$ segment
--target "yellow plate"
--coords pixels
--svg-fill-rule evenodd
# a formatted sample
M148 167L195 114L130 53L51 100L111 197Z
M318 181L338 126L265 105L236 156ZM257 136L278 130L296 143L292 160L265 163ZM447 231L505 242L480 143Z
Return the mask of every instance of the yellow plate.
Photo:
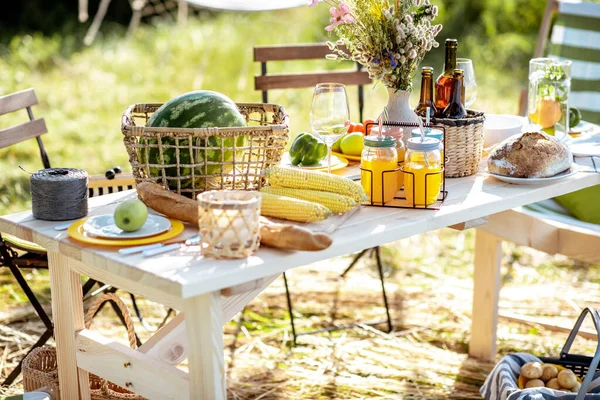
M518 380L518 385L519 389L524 389L527 381L527 378L523 377L524 376L519 375ZM549 364L549 365L553 365L557 368L558 372L562 371L562 370L566 369L566 368L560 365L553 364ZM582 381L580 377L576 375L576 378L579 383L582 383Z
M337 156L340 157L345 158L348 160L356 161L360 161L361 160L361 156L358 156L348 155L336 152L332 152L332 154Z
M72 224L68 229L68 233L70 237L81 242L95 245L110 246L133 246L151 244L167 240L175 237L181 233L184 229L183 223L179 220L169 219L171 223L171 227L168 231L158 235L143 238L131 239L104 239L85 234L83 227L86 217Z

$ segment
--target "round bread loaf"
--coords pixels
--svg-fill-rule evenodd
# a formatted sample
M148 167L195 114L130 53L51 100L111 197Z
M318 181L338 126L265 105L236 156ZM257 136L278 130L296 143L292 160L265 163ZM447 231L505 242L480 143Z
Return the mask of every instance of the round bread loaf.
M519 178L543 178L550 177L569 169L572 163L572 155L569 149L555 139L542 132L530 132L520 135L516 135L503 141L493 150L488 159L488 172L495 174Z

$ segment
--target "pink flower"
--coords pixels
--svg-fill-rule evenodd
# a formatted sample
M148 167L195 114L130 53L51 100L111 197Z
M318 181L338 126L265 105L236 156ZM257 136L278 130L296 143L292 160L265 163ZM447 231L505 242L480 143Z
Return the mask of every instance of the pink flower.
M350 13L350 9L348 5L342 2L340 2L337 9L336 7L330 7L330 13L331 15L330 20L331 24L325 27L325 30L331 31L337 26L344 23L351 23L356 22L354 18Z
M309 0L309 4L308 2L309 7L313 7L317 5L318 5L319 0Z

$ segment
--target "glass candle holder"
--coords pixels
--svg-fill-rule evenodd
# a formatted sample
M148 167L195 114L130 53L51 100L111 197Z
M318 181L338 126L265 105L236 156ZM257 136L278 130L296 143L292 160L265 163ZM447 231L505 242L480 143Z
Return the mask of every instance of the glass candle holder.
M530 60L529 69L529 83L528 112L529 122L551 135L559 134L561 136L569 132L569 105L568 101L569 97L571 81L571 60L560 61L548 58L535 58Z
M224 190L222 191L210 191L201 193L198 197L200 211L199 226L203 255L214 258L244 258L250 256L258 249L260 241L259 228L260 206L260 194L256 192L237 190Z

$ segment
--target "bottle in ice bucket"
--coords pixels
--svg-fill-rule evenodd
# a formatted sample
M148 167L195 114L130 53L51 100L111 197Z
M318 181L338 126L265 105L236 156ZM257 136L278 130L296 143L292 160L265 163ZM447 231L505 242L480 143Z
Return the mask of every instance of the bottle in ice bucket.
M451 95L453 78L453 72L456 67L457 39L446 39L445 44L445 57L444 70L436 80L435 89L435 104L438 114L441 114L442 112L448 104Z
M409 204L419 207L429 206L437 202L442 183L442 166L440 150L440 141L434 138L428 137L423 138L419 137L408 138L407 149L403 170L405 172L404 185L404 190L405 196Z
M396 149L396 139L391 136L385 136L372 135L364 137L364 146L361 157L361 183L363 188L373 204L383 204L392 201L398 189L397 167L398 159L398 153Z
M459 119L464 118L467 114L465 107L461 100L463 91L463 75L464 71L461 69L455 69L453 73L453 78L451 96L448 104L442 113L442 118Z
M437 110L434 103L433 96L433 67L426 66L422 68L422 78L421 85L420 100L418 105L415 110L415 113L422 117L426 116L427 107L429 107L431 111L431 115L433 116L437 114Z

